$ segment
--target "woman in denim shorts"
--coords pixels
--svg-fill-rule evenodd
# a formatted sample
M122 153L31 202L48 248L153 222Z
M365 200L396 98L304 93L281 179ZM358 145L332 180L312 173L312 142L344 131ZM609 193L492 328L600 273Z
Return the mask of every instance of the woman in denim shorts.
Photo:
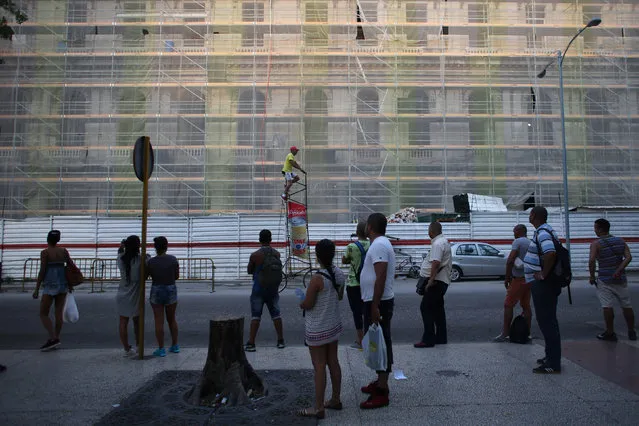
M47 342L41 347L41 351L48 351L53 349L60 345L59 338L63 323L63 313L67 292L72 292L72 288L68 286L65 274L65 265L73 263L67 250L56 245L60 241L61 233L57 230L53 230L48 233L47 239L48 247L40 253L40 268L33 296L34 299L38 299L41 288L42 290L42 297L40 305L40 318L49 336ZM55 328L49 316L50 310L55 301Z
M179 265L177 260L174 256L166 254L168 246L168 241L164 236L154 238L154 244L157 255L148 261L148 274L152 279L152 283L150 295L150 302L153 309L155 324L155 331L158 347L153 353L154 356L165 357L166 353L164 346L164 322L165 314L172 339L172 345L168 350L173 353L180 353L180 348L178 342L178 326L176 320L177 296L177 289L175 283L179 276Z

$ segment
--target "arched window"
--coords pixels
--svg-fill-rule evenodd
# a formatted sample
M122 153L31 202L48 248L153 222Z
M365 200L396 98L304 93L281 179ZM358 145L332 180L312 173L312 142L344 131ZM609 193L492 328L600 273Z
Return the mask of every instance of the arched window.
M261 117L255 117L264 114L265 110L265 96L261 91L251 89L240 92L237 110L238 114L245 115L237 119L237 145L254 146L256 141L262 140L262 136L264 131L261 127ZM246 115L252 115L252 117L247 117Z
M305 96L305 103L304 132L306 144L313 145L326 145L328 142L328 123L326 115L328 112L328 98L322 89L314 89L307 92Z
M416 89L411 91L407 97L398 99L398 114L418 114L416 118L410 118L404 121L408 121L408 139L409 145L413 146L430 145L430 125L425 117L420 117L420 115L429 113L428 97L425 91L420 89Z
M379 112L379 99L376 89L360 89L357 94L357 114L358 118L357 133L357 141L358 145L375 144L379 142L380 138L380 120L378 116ZM367 118L365 117L359 117L362 115L374 115L374 117Z

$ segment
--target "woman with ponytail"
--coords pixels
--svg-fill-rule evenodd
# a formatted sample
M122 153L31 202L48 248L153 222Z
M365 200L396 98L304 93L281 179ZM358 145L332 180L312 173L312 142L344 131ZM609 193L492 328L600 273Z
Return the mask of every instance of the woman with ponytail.
M317 259L321 269L313 275L306 293L305 298L299 306L306 311L305 322L305 339L309 349L314 369L315 395L315 407L303 409L297 413L301 416L322 419L325 415L325 409L342 410L342 404L340 399L341 387L341 370L338 359L338 338L342 331L342 326L339 310L339 301L342 297L345 283L345 277L342 271L333 265L335 253L335 245L332 241L325 239L318 242L315 248ZM326 366L330 370L332 389L332 397L326 403L324 399L326 384Z
M136 356L136 349L129 344L128 333L129 318L133 319L134 332L136 345L139 345L139 304L140 296L139 294L141 258L140 253L140 238L135 235L131 235L123 242L123 246L118 255L118 267L120 271L120 282L116 299L119 318L119 336L124 349L124 357Z

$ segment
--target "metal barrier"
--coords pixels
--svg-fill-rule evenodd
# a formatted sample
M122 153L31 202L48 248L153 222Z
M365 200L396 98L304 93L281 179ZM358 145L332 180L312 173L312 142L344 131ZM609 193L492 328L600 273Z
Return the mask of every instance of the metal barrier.
M25 260L23 268L22 293L27 291L25 287L26 281L33 281L37 280L40 268L40 258L29 258ZM93 264L94 258L74 258L73 261L80 270L85 278L86 279L92 275L93 271Z
M91 284L91 293L98 292L104 292L103 286L104 282L120 280L120 271L117 264L117 259L93 258L75 258L74 261L83 274L86 280L90 280ZM211 281L211 292L215 292L215 266L212 258L177 258L180 265L180 276L179 280L188 281ZM37 280L40 267L40 258L27 258L24 264L23 270L22 291L26 292L25 285L27 281L32 281ZM100 282L100 288L96 291L96 283Z

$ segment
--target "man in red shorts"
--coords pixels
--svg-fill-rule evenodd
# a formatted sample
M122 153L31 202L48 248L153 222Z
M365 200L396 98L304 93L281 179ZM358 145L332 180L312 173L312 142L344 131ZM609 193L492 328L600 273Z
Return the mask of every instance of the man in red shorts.
M492 340L496 342L503 342L509 339L510 326L513 318L513 310L515 305L519 302L521 306L530 331L532 313L530 304L531 296L531 286L525 282L523 260L527 252L530 241L527 237L527 228L524 224L519 224L514 227L513 231L515 239L513 242L511 251L506 264L505 282L504 282L507 292L504 304L504 320L502 333Z

